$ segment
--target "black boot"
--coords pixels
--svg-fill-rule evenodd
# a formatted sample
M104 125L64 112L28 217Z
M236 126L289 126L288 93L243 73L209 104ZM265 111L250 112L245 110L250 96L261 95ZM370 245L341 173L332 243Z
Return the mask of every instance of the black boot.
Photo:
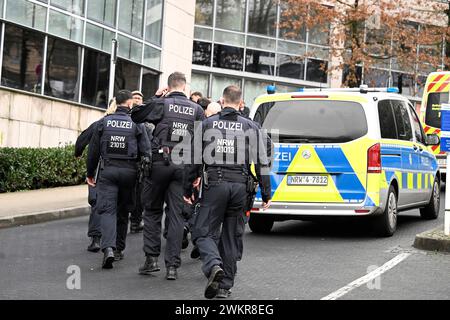
M199 250L197 246L194 246L191 252L190 256L192 259L196 259L200 258L200 254Z
M146 260L144 264L139 270L139 274L144 275L149 275L154 272L160 271L160 267L158 265L158 257L146 256Z
M188 234L189 232L187 228L186 227L184 228L182 244L182 249L186 249L188 247L189 243Z
M141 233L143 231L144 227L143 222L139 222L141 223L131 223L130 228L130 233Z
M91 238L92 240L91 244L89 245L87 249L89 252L93 252L95 253L99 252L101 248L100 243L100 237L95 236Z
M113 263L115 259L114 254L114 252L112 248L108 248L104 249L104 255L102 267L104 269L112 269L113 267Z
M177 269L174 267L168 267L166 277L167 280L177 280Z
M219 290L219 284L222 280L225 274L223 270L220 266L217 265L212 268L204 294L207 299L213 299L218 294Z

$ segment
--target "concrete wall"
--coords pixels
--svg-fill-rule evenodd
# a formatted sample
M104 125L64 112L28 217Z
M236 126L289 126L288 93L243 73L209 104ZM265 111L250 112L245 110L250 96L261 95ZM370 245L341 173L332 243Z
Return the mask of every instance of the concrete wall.
M162 53L161 76L160 86L165 86L169 75L175 71L179 71L185 73L188 81L190 84L192 64L192 57L194 30L195 14L195 0L166 0L165 3L163 25Z
M103 115L103 112L73 104L56 101L47 98L34 96L3 89L0 89L0 147L38 147L43 148L50 147L54 147L68 143L74 143L79 133Z

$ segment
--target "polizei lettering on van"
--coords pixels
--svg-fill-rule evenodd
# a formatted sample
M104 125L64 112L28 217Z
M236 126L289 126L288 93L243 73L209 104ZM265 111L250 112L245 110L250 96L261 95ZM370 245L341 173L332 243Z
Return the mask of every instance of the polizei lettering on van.
M133 127L133 123L129 121L107 120L107 127L116 128L130 129Z
M215 129L219 129L235 131L243 131L243 127L242 123L235 122L221 121L213 121L213 128Z
M174 104L170 104L169 107L169 111L172 112L180 114L191 115L189 116L194 116L195 112L194 108L186 106L179 106Z

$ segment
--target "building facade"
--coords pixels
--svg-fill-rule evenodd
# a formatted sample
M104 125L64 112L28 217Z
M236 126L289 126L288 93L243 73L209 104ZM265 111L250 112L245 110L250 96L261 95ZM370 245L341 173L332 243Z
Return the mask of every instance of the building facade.
M199 91L215 100L219 98L224 87L229 84L236 84L242 87L246 104L251 105L257 96L264 93L268 84L275 84L278 91L295 91L302 87L339 87L342 82L342 72L330 75L325 70L331 63L329 48L329 35L317 30L306 30L294 36L287 36L290 31L278 27L283 21L283 5L277 0L0 0L0 147L49 147L73 143L80 131L101 117L107 104L110 70L111 40L115 39L119 42L118 57L114 81L116 89L140 90L149 98L160 85L165 83L169 74L176 70L186 73L191 90ZM413 82L409 74L396 69L395 61L387 61L365 77L379 86L394 86L401 74L406 95L420 92L419 84ZM424 78L429 70L423 70Z

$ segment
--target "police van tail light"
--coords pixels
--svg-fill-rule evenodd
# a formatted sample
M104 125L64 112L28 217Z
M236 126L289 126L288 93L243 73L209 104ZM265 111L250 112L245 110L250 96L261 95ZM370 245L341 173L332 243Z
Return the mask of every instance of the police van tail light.
M381 147L379 143L374 145L368 149L368 165L367 169L368 173L381 173Z

